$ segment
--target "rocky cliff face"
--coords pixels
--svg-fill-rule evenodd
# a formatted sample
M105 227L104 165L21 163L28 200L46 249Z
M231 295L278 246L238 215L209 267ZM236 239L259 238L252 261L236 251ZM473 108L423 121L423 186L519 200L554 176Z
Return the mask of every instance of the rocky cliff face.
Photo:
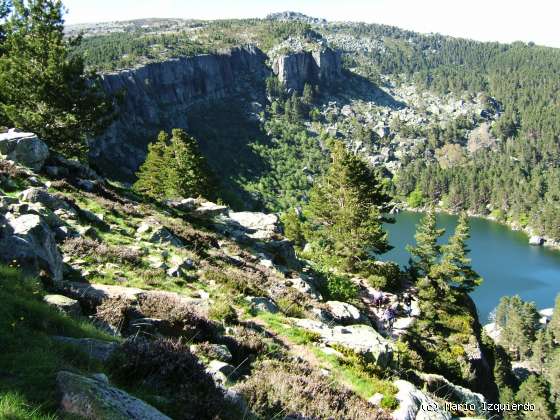
M114 178L129 181L134 178L134 174L145 157L148 144L161 129L188 128L187 110L195 104L210 100L218 100L242 91L251 80L264 78L269 72L265 64L266 57L260 50L250 47L232 49L228 53L180 58L104 75L103 86L106 92L112 95L121 94L123 98L118 107L118 118L103 135L91 140L91 160L100 171Z
M310 52L305 51L278 56L274 61L273 66L273 71L288 89L302 90L305 83L310 83L314 84L321 83L331 83L336 81L341 77L342 69L341 57L340 52L327 48L320 51Z

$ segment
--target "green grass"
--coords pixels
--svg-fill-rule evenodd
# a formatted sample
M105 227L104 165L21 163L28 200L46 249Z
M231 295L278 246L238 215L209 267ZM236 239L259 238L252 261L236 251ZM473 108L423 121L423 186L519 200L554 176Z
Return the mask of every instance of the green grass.
M103 367L89 359L74 347L56 342L49 337L55 335L78 337L88 337L107 340L114 340L114 338L98 330L85 320L75 320L42 303L44 293L38 281L23 277L16 269L0 266L0 341L2 349L0 353L0 419L46 419L51 418L57 407L55 376L59 370L70 370L91 373L104 372Z
M379 378L364 370L357 364L344 363L344 360L332 355L325 354L321 349L315 348L313 350L317 358L321 360L330 371L332 376L336 382L347 385L357 394L367 400L376 393L380 393L384 395L381 405L383 408L392 409L397 407L398 403L395 397L397 390L391 381Z
M295 344L303 345L317 342L320 336L316 333L294 326L288 324L289 320L280 314L274 314L266 312L261 312L257 317L265 322L270 329L276 333L286 337Z

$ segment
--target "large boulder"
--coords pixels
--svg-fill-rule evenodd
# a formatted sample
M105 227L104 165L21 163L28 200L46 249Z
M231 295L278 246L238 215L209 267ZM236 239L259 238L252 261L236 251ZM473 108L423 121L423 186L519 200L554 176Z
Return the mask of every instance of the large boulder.
M320 335L323 342L328 345L340 345L356 353L361 354L373 359L376 364L381 367L385 367L391 362L393 353L393 348L390 342L383 337L372 327L368 325L332 326L323 322L307 319L298 319L294 321L299 327L310 330Z
M115 351L119 349L119 344L112 342L88 338L76 338L60 336L53 336L52 339L60 343L66 344L77 348L88 355L91 359L96 360L101 362L105 362L109 360Z
M359 310L359 309L352 305L344 302L334 301L327 301L326 304L332 317L336 322L347 325L353 324L357 324L366 322L366 320Z
M72 213L77 213L68 202L56 195L50 193L45 189L35 187L31 187L21 192L19 195L20 200L30 203L38 203L42 205L52 211L63 210Z
M244 234L253 239L264 240L269 240L273 238L275 234L280 233L279 219L277 215L273 214L268 214L256 212L229 212L228 219L228 223L239 230L243 231Z
M60 407L64 413L76 415L88 419L102 419L123 420L127 419L142 420L170 420L170 418L148 404L109 384L99 375L91 378L65 371L60 371L56 378L58 390L61 397Z
M419 376L423 383L426 390L435 395L448 401L451 401L473 409L476 414L485 417L488 413L484 410L487 404L487 400L482 394L476 393L467 388L462 387L454 384L441 375L423 373L419 373Z
M529 238L529 244L535 246L541 246L546 241L540 236L534 235Z
M52 307L57 309L61 312L69 315L78 316L82 314L81 307L78 301L67 297L62 295L51 294L44 296L43 301Z
M41 169L49 155L49 147L33 133L23 133L10 130L9 132L0 134L0 154L4 156L8 159L37 171Z
M450 420L452 417L449 412L441 410L439 404L430 397L415 387L412 383L402 380L397 380L394 383L398 390L396 397L399 403L399 408L392 413L395 420Z
M62 258L56 244L55 236L47 224L40 216L33 214L26 214L18 217L14 217L8 213L6 216L0 216L0 260L5 263L17 262L25 272L34 276L44 270L55 281L62 281Z

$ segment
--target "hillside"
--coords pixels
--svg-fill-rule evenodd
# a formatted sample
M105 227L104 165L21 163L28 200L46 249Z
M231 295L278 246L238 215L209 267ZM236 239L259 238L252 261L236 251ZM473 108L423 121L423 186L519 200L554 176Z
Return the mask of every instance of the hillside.
M169 58L218 52L248 44L255 45L261 52L259 78L245 81L241 90L232 85L228 95L218 94L221 103L227 97L241 102L250 120L264 110L262 123L274 118L270 102L263 100L266 74L276 74L290 87L301 91L305 82L314 85L320 81L298 61L307 51L332 50L341 56L341 67L330 79L338 83L323 83L310 109L315 109L313 119L303 112L301 136L341 138L377 166L388 169L393 180L395 194L403 203L415 191L415 206L435 205L452 212L464 209L546 237L548 245L555 246L560 235L557 231L558 188L553 180L558 178L558 75L560 53L555 49L517 43L510 45L477 42L435 35L423 35L391 27L353 23L327 23L288 14L263 20L242 20L209 22L169 21L167 29L162 29L163 23L120 23L118 31L108 25L106 32L98 27L87 36L79 51L85 53L86 63L100 70L142 66L155 61L164 69ZM266 159L270 129L256 133L254 125L238 115L233 132L240 132L240 146L264 143L252 162L265 161L262 165L243 164L247 151L239 154L240 161L228 174L224 183L236 178L238 194L251 189L254 183L268 183L270 178L281 179L283 175L266 170ZM210 129L194 122L193 129L210 157L224 145L215 139L215 132L224 122L224 132L232 128L232 123L220 114L220 108L211 105L203 113L218 112ZM156 135L148 123L147 130L126 136L136 143L145 144ZM284 209L286 205L271 204L266 198L257 203L248 199L241 207ZM172 102L155 107L166 115L165 107L176 100L165 97ZM201 92L207 100L216 100L216 94ZM174 119L178 126L187 127L187 120ZM143 67L129 71L142 77ZM193 109L193 122L200 115ZM287 66L283 57L291 57ZM195 101L188 101L189 111Z
M410 32L387 26L329 22L289 11L263 19L204 21L153 19L64 27L61 4L49 0L25 5L0 2L0 400L0 417L10 419L385 419L408 420L465 418L552 419L560 412L560 301L540 319L535 305L516 296L502 298L491 325L482 327L471 294L484 281L471 265L469 213L495 219L531 233L534 244L558 245L559 155L558 51L529 44L499 45ZM423 210L406 267L381 259L390 249L386 226L402 208ZM438 225L438 210L460 214L449 236Z

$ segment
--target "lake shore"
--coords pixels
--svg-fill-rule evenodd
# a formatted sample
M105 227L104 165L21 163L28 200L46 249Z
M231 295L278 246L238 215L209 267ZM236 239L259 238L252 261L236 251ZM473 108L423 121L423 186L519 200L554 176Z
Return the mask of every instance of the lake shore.
M542 239L541 245L533 245L536 246L540 246L560 251L560 242L546 236L536 234L534 230L529 226L523 227L515 223L507 221L502 221L490 215L484 215L469 211L466 212L469 217L475 217L491 221L507 227L513 231L520 231L527 235L527 242L530 243L529 239L533 236L537 236ZM396 204L395 208L399 211L406 211L418 213L423 213L428 211L429 207L425 206L421 207L410 207L407 203L401 202ZM451 215L458 215L459 213L448 209L436 206L434 208L436 212Z

